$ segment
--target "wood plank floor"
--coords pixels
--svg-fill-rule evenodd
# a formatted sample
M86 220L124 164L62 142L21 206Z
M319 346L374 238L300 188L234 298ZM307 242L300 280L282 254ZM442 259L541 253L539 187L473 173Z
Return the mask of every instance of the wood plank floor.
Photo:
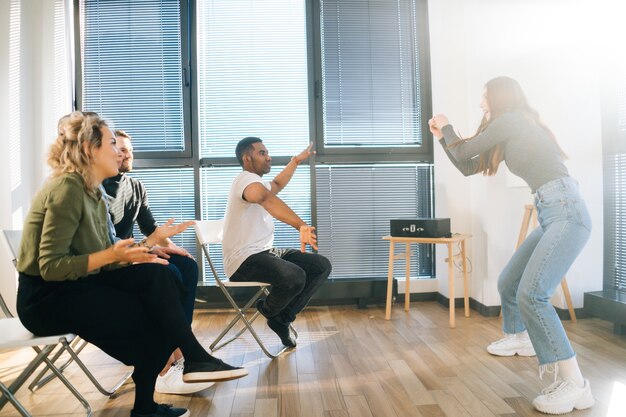
M501 336L499 318L485 318L473 311L471 318L464 318L461 309L457 313L457 329L448 329L448 310L435 302L413 303L409 314L395 307L391 321L384 321L384 308L357 309L352 306L312 307L306 309L295 323L299 333L298 348L273 361L264 356L250 338L243 338L215 354L230 363L246 366L251 374L243 379L221 383L193 396L157 395L157 401L190 408L192 416L215 417L487 417L539 416L544 414L534 412L530 402L542 387L535 358L497 358L486 353L485 345ZM582 319L576 324L564 322L585 375L589 379L597 402L592 409L571 413L578 417L626 417L626 338L614 335L610 323L595 319ZM79 404L57 380L34 394L24 387L18 392L18 399L37 416L84 416ZM66 375L91 403L95 415L103 417L128 416L132 403L132 383L125 384L115 399L101 396L73 364L66 371ZM91 346L80 355L104 384L113 384L126 368ZM218 332L232 316L224 311L197 310L193 329L204 345L208 346ZM0 353L0 381L10 382L32 357L32 350L25 350ZM278 340L261 321L255 324L272 347L279 348ZM0 417L19 415L8 403L0 413Z

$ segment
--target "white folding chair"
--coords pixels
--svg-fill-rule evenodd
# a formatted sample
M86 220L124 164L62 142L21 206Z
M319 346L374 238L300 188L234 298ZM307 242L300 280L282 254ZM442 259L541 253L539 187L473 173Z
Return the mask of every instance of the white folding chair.
M83 361L79 359L78 355L89 343L75 334L69 344L62 349L58 349L50 359L51 363L55 363L63 353L68 352L69 358L61 366L56 367L61 373L74 361L93 384L99 392L106 396L113 396L132 374L132 371L128 371L112 388L108 389L104 388L86 366ZM22 233L22 230L3 230L3 234L11 252L13 265L17 267L17 260ZM47 375L48 369L46 366L33 380L28 388L33 392L42 387L57 376L54 372ZM3 308L4 313L9 317L13 317L11 313Z
M204 220L195 222L194 227L197 238L202 248L216 282L218 286L234 310L236 314L234 318L218 336L210 346L211 351L215 351L234 341L247 331L249 331L266 355L272 359L277 357L290 348L285 347L276 353L271 353L265 345L253 327L252 324L260 314L255 308L256 302L261 296L269 294L268 288L270 284L262 282L234 282L227 280L222 280L216 270L210 256L209 245L221 244L223 236L224 220ZM257 287L258 289L253 296L244 306L240 308L229 292L228 288L241 288L244 287ZM243 328L234 335L224 342L220 343L229 331L240 321L244 324ZM252 307L256 311L249 319L246 314ZM297 333L294 328L290 326L291 330L297 339Z
M38 353L8 387L0 380L0 411L9 401L23 417L28 417L32 416L17 399L15 393L37 369L41 364L45 364L44 371L50 370L70 391L78 400L86 410L88 416L92 415L90 404L86 400L66 378L56 366L50 356L57 346L60 352L71 350L70 343L77 337L72 333L41 337L35 336L24 327L18 318L13 317L4 299L0 293L0 307L5 317L0 319L0 350L9 350L30 347Z

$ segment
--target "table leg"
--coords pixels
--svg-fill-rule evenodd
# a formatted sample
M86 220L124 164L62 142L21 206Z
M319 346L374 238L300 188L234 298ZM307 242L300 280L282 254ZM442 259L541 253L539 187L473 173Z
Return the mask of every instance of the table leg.
M388 282L387 289L386 306L385 319L390 321L391 315L392 294L393 284L393 279L394 257L394 242L390 241L389 257L388 272Z
M465 317L470 317L469 293L469 286L467 269L466 246L466 241L464 238L461 242L461 251L463 271L464 289L464 301Z
M411 256L410 247L410 243L406 243L406 258L405 266L406 264L405 273L405 311L409 312L410 304L410 260Z
M454 283L453 252L453 248L452 243L447 243L448 248L449 282L449 303L450 327L453 328L455 327L455 306Z

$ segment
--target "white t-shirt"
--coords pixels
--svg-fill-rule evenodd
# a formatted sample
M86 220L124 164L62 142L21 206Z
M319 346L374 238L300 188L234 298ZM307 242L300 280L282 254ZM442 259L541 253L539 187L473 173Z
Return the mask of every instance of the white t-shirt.
M271 248L274 240L274 225L273 218L260 204L246 202L243 197L243 192L248 185L258 182L264 185L270 191L271 187L269 182L264 180L258 175L244 170L233 181L230 191L226 210L223 240L223 257L226 276L232 276L246 259L252 255Z

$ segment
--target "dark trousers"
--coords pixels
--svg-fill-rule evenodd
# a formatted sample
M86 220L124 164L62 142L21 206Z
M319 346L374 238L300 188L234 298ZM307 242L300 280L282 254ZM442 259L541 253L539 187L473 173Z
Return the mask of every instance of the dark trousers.
M297 250L290 249L283 251L265 251L252 255L246 259L229 280L237 282L250 281L265 282L271 284L270 295L266 298L263 308L263 314L267 317L274 317L278 321L284 324L288 324L294 321L297 315L308 303L312 297L329 275L332 267L328 259L321 255L310 253L303 253Z
M187 256L175 255L170 255L168 266L175 275L178 280L182 283L186 291L183 302L182 302L185 315L189 323L191 323L193 319L193 312L194 308L198 282L198 266L195 260Z
M174 349L179 346L187 359L194 362L206 361L209 356L195 339L181 304L184 291L181 284L168 267L156 264L138 264L89 276L73 281L50 282L38 277L20 274L17 304L18 315L25 327L35 334L43 336L69 332L77 334L113 357L128 365L134 366L133 379L136 385L136 397L135 404L151 402L156 378Z

